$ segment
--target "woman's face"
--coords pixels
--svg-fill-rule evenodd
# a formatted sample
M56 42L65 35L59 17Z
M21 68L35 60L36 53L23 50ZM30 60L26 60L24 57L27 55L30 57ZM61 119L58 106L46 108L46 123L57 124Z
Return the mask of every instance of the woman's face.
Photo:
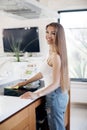
M53 45L55 42L56 32L54 27L50 26L48 26L46 30L46 39L49 45Z

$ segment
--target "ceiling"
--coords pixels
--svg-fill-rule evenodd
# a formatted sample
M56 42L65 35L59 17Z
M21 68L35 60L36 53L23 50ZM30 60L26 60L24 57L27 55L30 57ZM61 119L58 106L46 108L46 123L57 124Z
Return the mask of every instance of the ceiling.
M44 7L46 6L42 6L38 0L0 0L0 12L4 12L5 15L5 13L7 14L11 14L12 17L15 17L23 19L29 19L38 18L45 17L49 17L49 15L50 13L52 17L53 15L53 17L57 15L57 14L56 10L54 13L54 11L50 11L46 8Z
M68 10L72 9L70 10L77 9L87 9L87 0L68 0L70 1L64 0L0 0L0 17L2 13L3 14L6 16L9 16L13 18L20 19L26 19L41 18L57 17L58 19L58 15L57 11L60 10Z

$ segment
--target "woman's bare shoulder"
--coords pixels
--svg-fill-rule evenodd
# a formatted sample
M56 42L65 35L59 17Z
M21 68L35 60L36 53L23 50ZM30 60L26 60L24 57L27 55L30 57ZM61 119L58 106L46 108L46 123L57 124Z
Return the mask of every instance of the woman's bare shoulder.
M56 53L53 53L52 58L53 60L57 60L60 61L60 55Z
M55 53L52 55L52 62L53 66L61 66L61 62L60 55L59 55Z

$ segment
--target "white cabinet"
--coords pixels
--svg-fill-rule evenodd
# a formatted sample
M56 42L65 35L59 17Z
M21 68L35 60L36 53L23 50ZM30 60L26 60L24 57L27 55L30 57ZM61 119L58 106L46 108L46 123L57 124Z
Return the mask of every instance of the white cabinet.
M87 83L85 82L71 82L71 103L83 103L87 104Z

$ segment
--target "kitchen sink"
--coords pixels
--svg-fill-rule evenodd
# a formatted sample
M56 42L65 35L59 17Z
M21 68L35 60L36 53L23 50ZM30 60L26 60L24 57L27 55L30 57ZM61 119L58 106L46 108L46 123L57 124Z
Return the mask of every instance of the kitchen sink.
M39 80L28 84L29 85L23 86L20 88L14 88L10 87L18 83L19 82L21 82L25 80L26 79L21 79L19 80L18 80L10 82L0 85L0 95L4 95L13 96L19 96L28 91L34 92L35 91L40 88L44 86L44 81L43 80Z

